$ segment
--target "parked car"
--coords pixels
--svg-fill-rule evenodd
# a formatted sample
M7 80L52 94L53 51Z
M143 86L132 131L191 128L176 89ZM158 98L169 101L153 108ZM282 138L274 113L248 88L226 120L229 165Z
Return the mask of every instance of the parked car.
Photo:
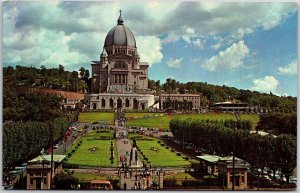
M56 144L52 147L55 149L59 147L59 144Z

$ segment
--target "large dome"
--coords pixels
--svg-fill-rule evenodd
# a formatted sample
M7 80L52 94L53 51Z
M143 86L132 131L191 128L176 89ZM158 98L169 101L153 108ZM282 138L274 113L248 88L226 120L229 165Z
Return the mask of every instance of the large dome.
M123 21L121 17L121 15L118 20L118 24L109 31L106 37L104 47L108 47L113 45L118 46L127 46L131 47L136 48L136 42L133 34L130 29L126 27L123 23Z

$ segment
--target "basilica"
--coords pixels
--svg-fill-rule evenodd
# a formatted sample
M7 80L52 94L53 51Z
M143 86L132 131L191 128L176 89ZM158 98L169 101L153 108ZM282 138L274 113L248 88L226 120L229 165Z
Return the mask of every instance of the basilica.
M85 95L85 102L89 104L89 109L115 109L119 108L140 110L152 108L157 109L164 109L168 106L178 110L184 109L189 103L190 107L190 110L200 110L200 95L182 94L163 94L160 96L154 96L152 91L148 87L148 72L149 64L146 62L141 62L136 45L135 37L129 28L125 26L120 11L120 15L117 21L117 25L109 31L106 37L102 52L98 61L92 61L92 73L91 92ZM167 103L172 105L166 105Z
M158 107L154 96L148 88L148 70L149 64L146 62L141 62L137 49L135 38L130 29L125 26L120 11L120 15L117 21L117 25L108 32L99 61L92 61L92 74L91 93L85 95L85 100L88 102L91 109L110 109L122 107L126 109L148 109L150 106L156 108Z

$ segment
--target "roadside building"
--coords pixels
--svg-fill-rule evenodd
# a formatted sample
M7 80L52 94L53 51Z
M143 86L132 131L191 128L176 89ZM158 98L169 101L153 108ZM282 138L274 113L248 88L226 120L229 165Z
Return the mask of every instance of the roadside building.
M250 110L250 108L248 104L246 103L234 103L230 101L225 101L227 102L221 102L213 104L210 108L210 110L226 113L233 112L246 112Z
M161 94L160 97L160 109L163 109L172 108L175 110L200 110L200 104L201 94Z
M209 155L205 154L207 155L197 156L196 156L200 162L200 171L204 173L215 175L218 175L218 162L222 157L215 155Z
M214 175L219 177L223 182L223 186L227 187L226 188L226 189L230 189L232 188L233 176L233 158L232 156L222 157L215 155L211 155L205 154L207 155L197 156L197 158L200 162L200 171L203 175L208 174ZM234 179L235 185L235 190L243 190L247 189L247 169L249 166L249 164L243 160L236 157L235 158L235 168L234 166L235 175Z
M50 185L51 179L50 181L51 173L51 155L41 155L27 162L27 189L31 190L46 189L50 189ZM62 160L67 156L65 155L53 155L53 171L52 178L58 173L62 171Z
M234 175L235 173L234 180L233 177L233 158L232 156L228 156L220 159L218 162L219 176L224 180L227 189L231 189L232 187L233 179L234 181L234 189L237 190L243 190L247 189L247 168L249 164L243 160L236 157L235 158Z

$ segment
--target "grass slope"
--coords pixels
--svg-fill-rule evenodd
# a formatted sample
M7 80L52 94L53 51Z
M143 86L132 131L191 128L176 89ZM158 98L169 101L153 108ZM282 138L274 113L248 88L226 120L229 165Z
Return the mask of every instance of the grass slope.
M168 115L160 117L153 117L138 119L131 120L127 122L128 127L129 126L140 126L144 127L165 128L169 128L169 123L172 119L177 118L188 119L186 118L197 119L205 119L220 120L231 119L235 120L235 119L234 115L230 114L216 114L210 113L212 114L193 114L189 115L185 114L172 115ZM254 115L242 114L241 117L242 120L250 120L252 124L252 129L255 129L256 125L259 120L259 116L258 115Z
M128 126L150 127L155 128L162 128L164 129L169 128L169 124L170 120L178 117L179 118L204 119L223 120L227 119L231 119L235 120L235 116L232 114L217 114L213 113L205 114L184 114L170 115L155 113L126 113L126 117L128 118L127 125ZM79 114L79 122L92 122L102 120L107 121L112 124L114 116L114 113L102 112L85 112ZM254 114L252 115L246 114L242 114L240 119L250 120L252 124L252 129L256 129L255 128L259 120L259 116Z

